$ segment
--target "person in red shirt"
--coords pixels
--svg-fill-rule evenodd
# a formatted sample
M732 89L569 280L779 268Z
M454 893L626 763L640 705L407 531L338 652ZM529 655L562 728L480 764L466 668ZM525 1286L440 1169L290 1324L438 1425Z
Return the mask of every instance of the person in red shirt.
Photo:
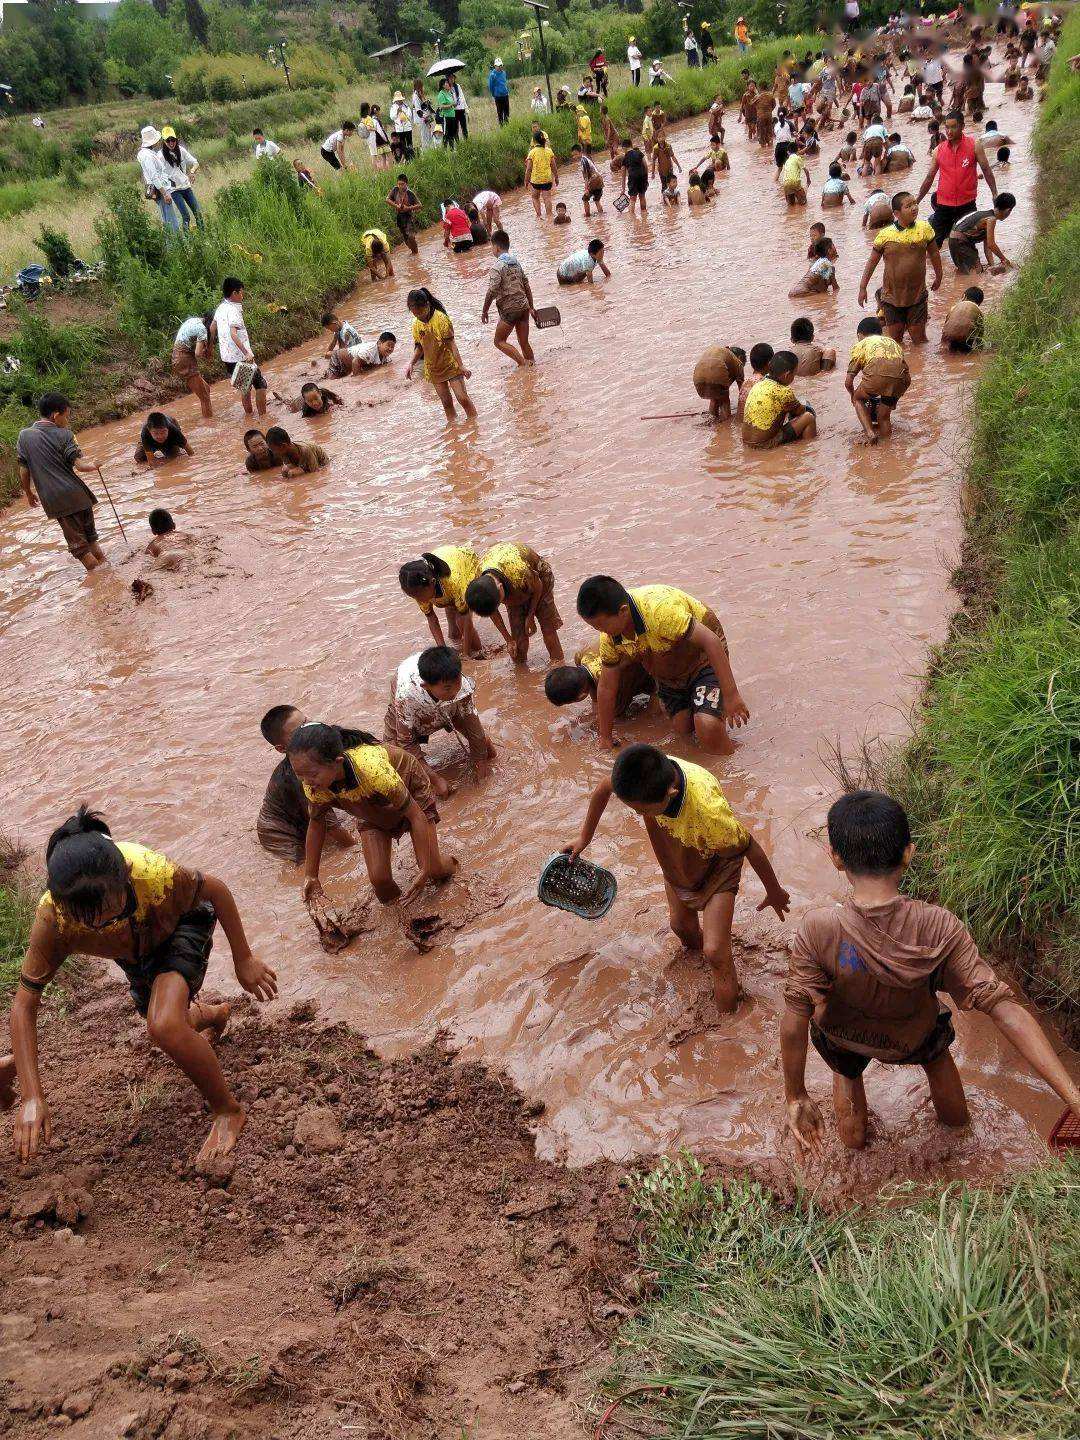
M444 246L453 248L455 254L471 249L473 245L472 228L468 215L455 201L450 201L443 209Z
M937 180L937 187L929 223L934 230L938 246L942 246L958 220L976 209L978 170L982 171L993 198L998 194L996 178L980 142L964 133L964 118L961 112L954 110L947 115L945 122L945 139L937 146L931 165L916 197L920 203Z

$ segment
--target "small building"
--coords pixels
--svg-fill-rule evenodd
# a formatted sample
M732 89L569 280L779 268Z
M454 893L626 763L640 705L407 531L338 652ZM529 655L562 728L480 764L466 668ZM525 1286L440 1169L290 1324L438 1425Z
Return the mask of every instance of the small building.
M423 47L420 42L411 41L398 43L371 53L368 58L373 61L379 62L390 74L401 74L405 67L407 60L417 58L420 54Z

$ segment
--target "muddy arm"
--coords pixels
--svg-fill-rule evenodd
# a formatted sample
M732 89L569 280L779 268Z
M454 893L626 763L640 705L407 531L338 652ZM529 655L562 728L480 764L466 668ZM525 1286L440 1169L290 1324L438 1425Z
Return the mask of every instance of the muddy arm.
M998 1028L1058 1096L1076 1115L1080 1117L1080 1090L1071 1079L1037 1021L1024 1007L1014 1000L1002 1000L990 1012L993 1021Z

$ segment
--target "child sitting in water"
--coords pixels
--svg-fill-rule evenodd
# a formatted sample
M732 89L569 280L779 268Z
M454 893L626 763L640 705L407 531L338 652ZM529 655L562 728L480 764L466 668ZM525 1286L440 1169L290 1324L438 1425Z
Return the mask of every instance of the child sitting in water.
M858 158L857 132L851 131L846 134L844 143L837 153L836 160L842 164L849 164Z
M789 962L781 1030L781 1055L790 1130L802 1148L815 1148L824 1131L821 1110L805 1089L805 1066L808 1038L833 1073L833 1101L840 1137L845 1146L860 1150L867 1139L867 1105L862 1076L872 1059L887 1065L918 1065L923 1069L938 1120L947 1126L967 1126L969 1114L962 1081L949 1050L955 1038L951 1014L938 997L942 990L961 1008L983 1011L1065 1104L1080 1118L1080 1094L1035 1020L981 956L969 932L949 910L901 895L900 882L914 852L906 812L893 798L868 790L843 795L828 811L828 833L832 862L852 884L850 899L809 912L800 924Z
M446 610L448 641L458 648L466 658L483 658L485 653L476 631L474 622L466 601L466 588L480 573L479 560L474 549L467 545L444 545L422 554L419 559L406 562L399 570L399 583L403 592L416 602L425 616L431 636L439 647L446 644L437 610Z
M473 680L463 677L461 657L456 650L442 645L429 648L402 661L391 683L389 702L384 721L384 741L394 744L421 762L438 797L448 796L452 787L428 763L423 752L424 744L439 731L454 731L466 741L478 778L486 778L496 753L483 728L475 707Z
M790 329L791 349L798 357L796 375L801 377L815 375L824 370L832 370L836 365L836 349L823 347L814 341L815 329L812 321L804 316L793 321Z
M789 292L789 298L797 298L810 294L825 294L831 290L837 294L839 290L835 265L828 257L830 241L824 239L818 241L815 246L815 258L804 275Z
M685 591L666 585L648 585L628 590L613 577L598 575L587 579L578 590L577 614L602 635L599 651L602 668L595 697L600 744L615 748L612 729L620 687L620 668L639 663L657 683L659 696L679 735L693 735L704 749L719 755L735 753L727 726L740 726L749 719L749 711L739 692L729 659L727 642L719 619L711 609Z
M569 214L566 202L562 201L557 201L555 208L555 212L552 223L556 225L568 225L573 222Z
M975 286L967 288L962 299L949 309L944 322L941 339L943 345L952 352L969 353L981 343L984 329L984 317L981 307L985 295L980 287Z
M888 438L892 432L891 419L893 410L910 385L910 376L902 345L884 334L882 322L874 317L866 317L857 326L857 340L850 353L845 383L868 444L876 444L879 438Z
M360 375L389 363L396 347L396 337L393 332L383 331L377 340L357 343L346 348L335 350L331 356L328 378L342 378L352 375Z
M842 165L838 162L833 162L829 168L828 177L823 184L821 202L823 208L842 208L844 203L845 199L854 207L855 202L844 174Z
M1011 150L1009 146L1002 146L998 148L996 156L995 169L1009 168L1011 161Z
M274 468L279 464L271 451L263 432L257 429L251 429L244 433L243 441L246 452L245 467L250 474Z
M48 886L38 905L11 1009L14 1055L0 1059L0 1095L10 1096L18 1073L23 1093L14 1121L14 1146L20 1161L31 1160L51 1139L51 1119L39 1073L37 1038L38 1012L44 990L70 955L97 956L116 961L123 971L138 1013L146 1020L150 1040L177 1065L200 1092L212 1116L211 1130L198 1155L196 1169L206 1174L234 1148L246 1122L245 1109L231 1093L206 1032L219 1039L229 1022L230 1006L198 1001L219 920L230 946L235 974L241 987L262 1002L277 995L276 973L252 954L233 895L225 882L199 869L184 867L144 845L114 840L107 822L84 806L50 835L45 854Z
M282 478L290 478L300 474L312 473L328 464L327 452L320 445L293 441L282 427L274 426L267 430L265 440L275 463L280 465Z
M359 819L365 867L377 899L385 905L402 899L402 893L392 874L392 843L409 832L420 874L413 889L450 879L457 863L441 856L437 835L438 811L426 770L420 761L395 745L382 745L368 733L312 722L295 729L288 745L288 757L311 809L306 832L303 892L305 902L323 893L319 873L328 813L336 807Z
M159 465L175 458L182 453L193 456L194 451L176 420L161 412L151 412L140 433L139 442L133 457L137 464Z
M785 199L789 206L806 205L807 190L812 180L805 159L798 152L793 143L789 142L786 147L786 155L781 166L778 181L784 193Z
M671 930L688 950L700 951L711 970L715 1003L721 1014L735 1010L740 992L731 946L732 917L744 860L748 861L765 887L765 898L757 908L771 907L782 921L791 903L762 847L733 813L717 779L705 768L667 755L651 745L633 744L616 759L609 779L602 780L592 792L579 838L564 851L574 860L588 847L613 794L641 817L664 880Z
M687 197L688 206L694 208L703 206L711 202L711 196L704 188L701 178L695 169L691 169L688 174Z
M750 370L739 387L736 412L736 417L741 423L746 398L753 387L760 380L766 378L769 364L775 353L774 348L766 342L758 342L749 351L748 360Z
M275 399L292 413L299 413L305 418L325 413L334 405L340 406L344 403L341 397L335 392L310 381L302 385L298 399L284 399L277 390L272 392Z
M589 699L592 712L596 714L596 698L603 668L598 646L589 646L575 653L574 664L559 666L550 670L545 678L545 695L552 704L559 707ZM615 702L615 719L626 718L638 697L651 698L656 689L655 681L639 662L631 662L618 668L618 687Z
M743 443L750 448L770 448L816 437L816 415L812 408L799 401L791 387L799 359L791 350L775 353L769 364L766 378L759 381L749 391L744 404L741 430Z
M149 513L148 522L153 538L147 545L145 553L155 558L160 556L168 549L180 547L186 543L190 544L191 538L178 532L173 517L167 509L155 508Z
M892 223L892 213L891 202L885 191L881 189L875 189L866 199L863 207L862 228L869 230L879 230Z
M815 222L809 226L809 242L807 250L807 260L812 261L819 257L815 248L819 240L826 240L829 247L825 257L835 263L840 259L834 243L827 235L825 225L821 222Z
M529 546L514 542L501 542L490 547L479 559L479 574L466 586L465 600L470 612L492 620L507 645L509 655L517 664L526 664L530 638L539 627L552 663L562 664L564 656L557 632L563 623L554 599L554 575L548 562ZM509 629L501 617L500 606L506 607Z
M344 348L361 343L363 337L359 331L351 322L343 321L333 312L327 312L322 318L321 323L323 327L332 330L331 339L324 357L330 357L335 350Z
M598 238L594 238L588 244L586 249L575 252L560 263L556 272L558 283L562 285L571 285L584 282L593 283L593 273L598 267L605 277L610 279L611 273L604 260L605 250L604 242Z

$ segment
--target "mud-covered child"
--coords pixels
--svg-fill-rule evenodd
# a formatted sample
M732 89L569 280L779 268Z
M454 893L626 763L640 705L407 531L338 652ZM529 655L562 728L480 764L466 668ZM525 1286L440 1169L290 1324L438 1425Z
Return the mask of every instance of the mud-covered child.
M1080 1118L1080 1094L1038 1024L982 957L966 927L949 910L902 895L899 885L914 853L907 814L899 803L885 794L860 790L838 799L827 815L832 864L852 883L848 900L809 912L800 924L790 958L781 1026L781 1049L789 1128L802 1147L817 1147L825 1130L819 1106L806 1094L805 1067L809 1039L832 1072L834 1105L841 1141L850 1148L862 1148L867 1138L867 1102L862 1076L872 1060L888 1065L918 1065L924 1070L938 1119L947 1126L967 1126L969 1115L963 1084L950 1050L955 1037L951 1013L938 997L944 991L960 1008L983 1011L1076 1116Z
M150 1039L186 1074L205 1100L212 1117L210 1133L198 1154L197 1167L205 1171L233 1149L246 1122L245 1109L231 1092L206 1033L220 1037L229 1019L229 1006L198 1001L219 920L230 945L237 981L261 1002L273 999L277 994L276 973L252 954L232 892L221 879L181 865L142 844L114 840L104 819L84 807L51 834L45 855L48 886L38 905L11 1010L12 1056L0 1061L0 1099L10 1096L17 1076L20 1100L14 1119L14 1147L21 1161L29 1160L52 1140L52 1122L38 1064L37 1025L41 998L47 986L69 955L90 955L115 960L125 973L137 1011L145 1018Z
M949 350L959 353L969 353L982 343L985 318L981 307L985 298L983 290L976 285L965 290L963 298L949 309L943 324L941 343Z
M290 704L273 706L263 717L260 726L263 737L283 758L270 776L256 823L256 833L261 846L269 853L296 865L303 861L310 808L302 786L288 758L288 745L296 730L309 723L306 715L297 707ZM327 817L327 836L342 847L350 848L356 844L356 836L334 816Z
M594 716L596 712L596 701L603 670L599 645L582 647L575 654L573 664L553 667L545 678L545 695L553 705L560 707L588 700ZM625 719L639 699L650 700L656 691L656 682L640 662L632 661L617 669L618 681L614 713L616 719Z
M791 901L760 844L734 815L717 779L703 767L671 757L651 745L633 744L616 759L609 779L602 780L592 792L579 838L564 852L576 859L590 843L613 794L641 817L663 876L671 929L687 949L702 952L711 970L716 1005L721 1014L735 1009L740 991L732 951L732 919L744 860L748 861L763 883L766 896L757 909L772 908L783 921Z
M490 547L480 558L478 576L468 584L465 594L466 604L474 614L491 619L507 645L508 653L516 663L524 665L527 660L530 639L539 627L552 664L562 664L564 655L558 633L563 623L554 598L554 575L549 563L528 545L515 542L500 542ZM502 618L499 607L506 607L507 623Z
M400 747L421 762L437 795L442 798L450 794L451 786L426 760L422 747L438 732L453 732L463 738L479 779L487 777L496 754L495 748L487 737L475 706L475 688L472 680L463 676L461 658L457 651L447 646L433 646L403 661L391 682L389 702L384 721L384 741Z
M850 353L845 382L867 443L872 445L892 435L892 413L910 385L910 375L902 345L882 332L882 322L874 317L866 317L857 326L857 339Z
M423 553L418 559L406 562L399 570L399 583L403 592L416 602L426 618L429 630L437 646L447 644L437 611L445 610L449 643L457 647L465 657L483 658L484 651L466 600L466 588L480 573L479 559L473 547L466 545L445 545Z
M716 754L732 754L734 749L727 727L743 725L750 714L735 682L723 628L715 613L698 599L673 586L652 584L628 589L611 576L595 575L584 581L577 594L577 614L602 635L600 646L601 673L596 694L597 723L601 745L614 749L613 727L620 687L620 669L639 663L656 682L660 699L678 735L693 735L702 748Z
M747 396L760 379L766 378L769 365L775 353L774 347L766 342L757 342L750 349L748 356L748 367L744 379L739 388L736 411L736 417L741 423Z
M426 769L420 761L396 745L383 745L366 732L310 722L295 731L288 745L288 757L310 805L305 847L303 893L305 902L323 893L319 873L328 813L336 807L358 819L365 866L377 899L387 905L403 898L392 872L392 845L409 833L420 874L412 889L451 878L457 863L441 854L437 837L438 812Z
M743 442L748 448L766 449L814 438L817 434L816 415L812 408L799 400L792 387L798 364L798 357L793 351L778 351L769 363L766 376L751 388L743 405L741 433Z
M832 370L836 363L836 350L831 347L824 347L815 340L815 328L812 321L806 317L798 317L790 327L791 351L796 354L798 361L796 375L800 377L816 375L824 370Z

